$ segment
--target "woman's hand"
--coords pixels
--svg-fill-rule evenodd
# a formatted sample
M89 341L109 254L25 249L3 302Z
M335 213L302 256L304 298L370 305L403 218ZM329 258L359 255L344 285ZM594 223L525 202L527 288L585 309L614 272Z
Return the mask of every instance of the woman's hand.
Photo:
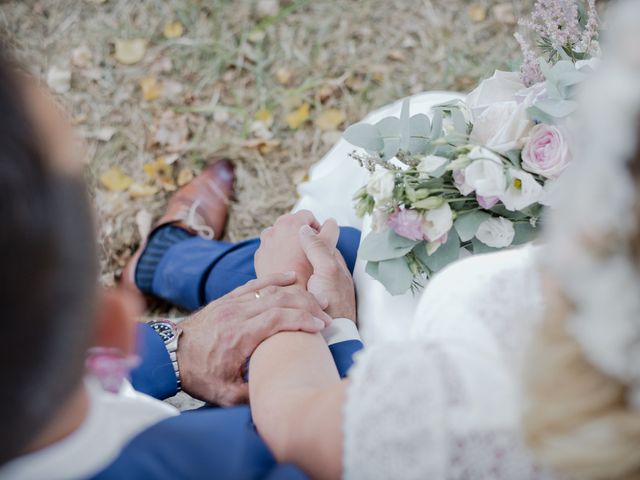
M328 301L328 307L324 310L333 318L347 318L356 321L356 312L355 291L352 277L341 254L336 248L339 233L339 229L334 219L326 221L319 233L308 226L302 226L299 230L300 244L313 270L307 284L307 290L323 302Z
M266 229L261 236L261 244L254 257L255 269L258 278L277 273L292 271L296 272L298 278L297 284L306 289L307 282L313 271L312 267L308 260L299 242L298 233L302 226L307 226L316 232L321 227L311 212L302 210L296 213L280 216L272 227Z

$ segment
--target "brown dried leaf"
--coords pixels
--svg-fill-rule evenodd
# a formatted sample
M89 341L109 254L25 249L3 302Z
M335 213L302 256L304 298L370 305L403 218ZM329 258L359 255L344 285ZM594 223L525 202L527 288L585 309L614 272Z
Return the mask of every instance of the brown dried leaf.
M190 168L185 167L179 171L177 179L177 185L181 187L185 185L191 181L194 177L193 172Z
M293 79L294 73L290 68L286 67L282 67L277 69L275 75L278 82L283 85L289 85Z
M346 117L345 113L343 111L333 108L331 108L324 111L317 117L315 121L315 125L321 130L326 131L335 130L345 121Z
M473 22L481 22L487 19L487 9L482 5L475 3L468 7L467 11L468 15Z
M184 115L176 115L173 111L169 110L163 113L160 117L155 120L154 124L151 128L151 145L155 144L165 148L169 151L174 152L180 151L186 145L189 134L189 129L187 123L187 117Z

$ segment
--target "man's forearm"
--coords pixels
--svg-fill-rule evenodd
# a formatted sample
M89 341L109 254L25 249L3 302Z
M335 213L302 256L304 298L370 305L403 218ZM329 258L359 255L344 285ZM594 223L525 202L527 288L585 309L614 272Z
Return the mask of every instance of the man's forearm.
M295 332L275 335L261 344L252 356L250 372L250 395L254 419L258 428L279 461L290 462L298 465L314 478L340 478L342 469L342 406L344 399L344 382L341 382L328 348L322 336Z

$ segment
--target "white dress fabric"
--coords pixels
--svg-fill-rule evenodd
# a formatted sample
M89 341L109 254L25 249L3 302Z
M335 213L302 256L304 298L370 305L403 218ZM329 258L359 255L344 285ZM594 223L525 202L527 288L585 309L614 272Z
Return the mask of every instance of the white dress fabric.
M358 298L358 323L366 348L358 357L351 373L344 418L344 478L349 479L418 479L529 480L550 478L549 473L536 465L522 442L519 425L521 402L519 381L523 355L533 327L543 314L533 246L524 248L460 260L435 276L424 291L394 297L387 293L383 286L364 272L365 261L357 260L354 276ZM321 222L332 216L339 224L362 229L363 237L370 231L369 222L358 219L353 213L352 194L368 181L368 173L347 155L356 149L342 139L312 170L310 180L298 188L301 198L295 209L310 209ZM411 114L429 113L432 106L463 96L453 93L437 92L417 95L411 100ZM400 114L401 101L371 113L364 121L375 122L386 116Z
M522 441L520 428L521 398L520 372L524 353L533 328L542 316L542 302L536 269L534 247L525 248L469 258L459 261L435 276L424 292L404 340L380 341L360 354L351 373L344 419L344 470L346 479L420 479L529 480L550 478L548 473L536 465ZM397 321L392 315L387 321Z

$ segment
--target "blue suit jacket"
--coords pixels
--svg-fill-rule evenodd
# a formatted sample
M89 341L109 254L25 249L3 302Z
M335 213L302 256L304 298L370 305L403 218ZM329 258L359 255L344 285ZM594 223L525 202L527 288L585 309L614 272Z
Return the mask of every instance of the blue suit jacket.
M205 407L163 420L140 433L128 443L114 462L96 476L95 480L118 479L220 479L247 480L258 479L293 480L307 478L296 466L278 464L254 427L248 405L231 408ZM142 360L141 365L132 372L131 379L135 389L159 399L170 397L177 393L177 380L167 351L160 337L149 326L141 324L139 328L139 350ZM352 355L363 346L359 341L351 340L330 346L333 356L341 376L345 376L352 363Z

